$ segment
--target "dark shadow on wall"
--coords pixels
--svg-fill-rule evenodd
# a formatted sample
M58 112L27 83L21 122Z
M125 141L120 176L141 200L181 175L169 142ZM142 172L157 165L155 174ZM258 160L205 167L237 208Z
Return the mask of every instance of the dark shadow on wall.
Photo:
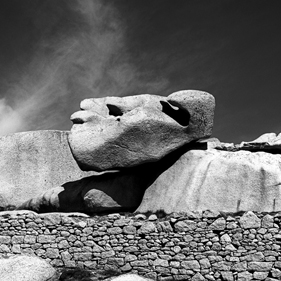
M206 143L199 143L193 142L169 154L159 161L152 163L148 163L132 168L123 169L117 172L110 172L99 175L95 175L83 178L79 180L65 183L61 187L55 188L45 193L22 204L18 209L29 209L40 213L57 211L62 212L82 212L90 214L99 213L124 212L133 212L137 209L141 202L145 191L161 174L172 166L183 154L192 149L199 149L204 150L208 147Z

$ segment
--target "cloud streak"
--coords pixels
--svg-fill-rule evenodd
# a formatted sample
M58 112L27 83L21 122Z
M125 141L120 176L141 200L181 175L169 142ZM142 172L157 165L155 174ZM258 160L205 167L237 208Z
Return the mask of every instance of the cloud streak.
M118 13L115 8L106 1L79 0L45 1L22 2L12 1L14 5L19 5L18 9L22 9L22 14L17 13L12 6L6 12L15 17L16 24L10 26L10 32L16 34L10 34L10 44L15 48L16 59L12 59L5 64L9 71L0 79L2 85L0 108L0 134L14 133L18 131L65 128L70 128L71 122L67 120L71 113L77 110L81 100L88 97L115 96L134 94L140 90L151 92L165 87L168 82L162 79L153 81L146 77L144 73L137 69L131 61L126 49L124 34L126 27L122 25ZM16 44L24 42L19 33L23 32L23 37L29 37L30 43L26 42L22 50ZM29 23L28 27L20 26L20 21ZM11 39L14 35L21 38L17 39ZM11 24L8 19L4 24Z

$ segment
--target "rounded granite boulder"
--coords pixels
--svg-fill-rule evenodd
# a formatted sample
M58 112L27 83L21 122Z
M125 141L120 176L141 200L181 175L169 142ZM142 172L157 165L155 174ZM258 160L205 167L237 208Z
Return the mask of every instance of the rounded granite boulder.
M199 91L189 90L176 92L166 97L151 95L143 95L124 97L108 97L104 98L88 99L81 102L81 111L74 113L71 117L73 124L69 138L69 143L74 157L82 170L89 170L100 171L133 167L150 162L157 162L168 154L189 142L210 136L212 132L215 104L215 100L213 96L205 92Z

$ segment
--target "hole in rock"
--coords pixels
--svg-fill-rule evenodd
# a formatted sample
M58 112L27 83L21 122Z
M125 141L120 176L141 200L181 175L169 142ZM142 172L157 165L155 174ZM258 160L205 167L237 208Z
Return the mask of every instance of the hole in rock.
M74 118L70 120L74 123L72 124L83 124L84 122L84 120L80 118L76 117L78 118Z
M164 101L160 101L160 102L162 106L162 112L164 113L173 119L182 126L187 126L189 125L190 115L188 111L180 108L178 107L173 106L167 102Z
M105 105L108 107L109 111L109 115L116 116L122 116L123 114L123 113L120 108L117 107L117 106L110 104Z

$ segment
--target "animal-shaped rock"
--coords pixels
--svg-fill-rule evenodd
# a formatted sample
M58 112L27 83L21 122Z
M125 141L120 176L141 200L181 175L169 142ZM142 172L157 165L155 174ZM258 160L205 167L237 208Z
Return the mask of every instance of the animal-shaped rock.
M111 97L91 99L87 99L81 102L81 111L74 113L71 117L73 124L69 138L69 143L74 157L82 170L89 170L100 171L133 167L145 163L158 161L166 155L189 142L210 136L212 132L215 103L214 97L208 93L200 91L189 90L176 92L166 97L151 95L143 95L124 97Z

